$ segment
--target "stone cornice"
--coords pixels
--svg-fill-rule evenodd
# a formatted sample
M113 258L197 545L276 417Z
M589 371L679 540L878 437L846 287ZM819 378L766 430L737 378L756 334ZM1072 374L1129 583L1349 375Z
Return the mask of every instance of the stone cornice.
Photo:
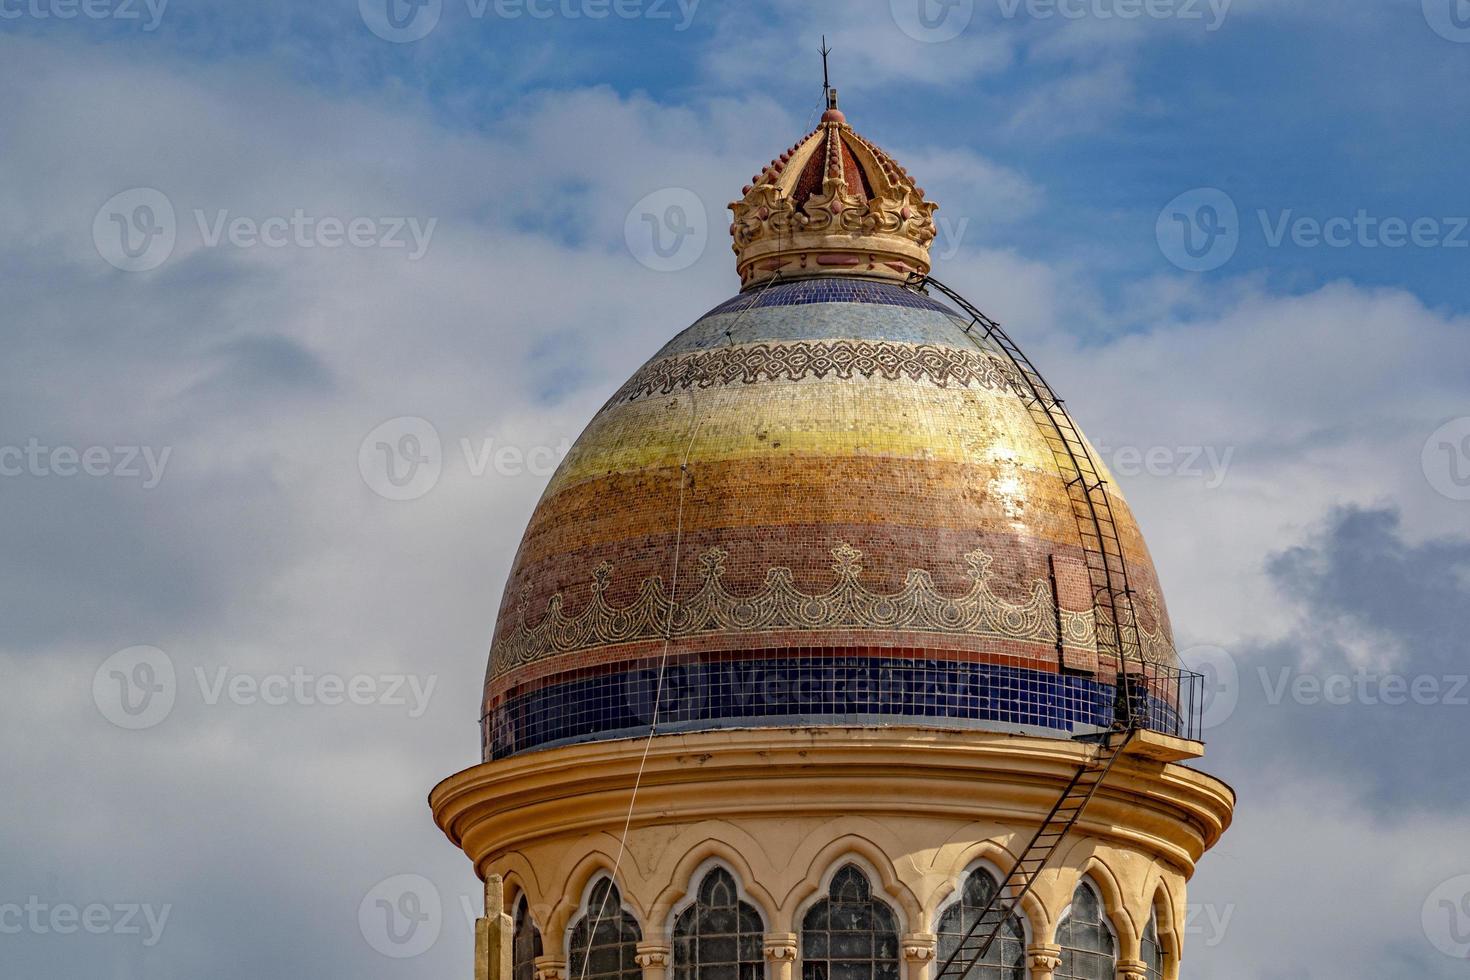
M738 730L658 736L649 748L633 825L767 814L832 814L909 815L920 800L927 813L1032 825L1045 813L1092 747L1061 739L896 727ZM621 826L642 753L640 744L624 740L561 747L474 766L441 782L430 794L430 805L443 832L482 865L494 855L545 835L549 827L566 834ZM1222 781L1182 765L1121 758L1076 830L1083 836L1112 840L1150 852L1190 874L1200 855L1217 841L1230 822L1235 796Z

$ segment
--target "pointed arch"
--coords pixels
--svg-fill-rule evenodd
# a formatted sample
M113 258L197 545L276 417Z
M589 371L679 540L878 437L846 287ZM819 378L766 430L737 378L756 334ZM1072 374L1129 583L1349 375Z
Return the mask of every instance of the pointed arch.
M765 972L763 944L766 927L758 908L746 901L737 878L721 861L711 859L699 868L688 900L675 910L671 927L671 962L674 980L763 980Z
M756 874L742 850L729 841L707 836L688 847L671 871L669 882L651 905L650 918L664 923L664 929L670 929L678 912L691 901L699 880L710 865L720 864L733 874L745 900L755 906L769 929L777 919L779 905ZM731 835L737 844L741 838L751 839L743 833Z
M801 919L800 945L803 980L900 980L900 925L896 911L875 892L870 872L855 859L845 861L834 868L827 882L824 894L806 910Z
M612 877L615 862L611 854L599 849L593 849L582 855L565 875L560 895L548 914L545 931L548 936L563 936L571 927L571 920L578 916L598 875ZM639 922L647 922L646 909L639 906L636 893L627 887L626 877L631 869L625 861L617 873L618 887L624 904L630 908Z
M1156 886L1150 908L1149 919L1141 933L1140 942L1140 958L1145 964L1149 980L1171 980L1178 975L1178 967L1182 952L1177 931L1173 898L1162 879Z
M535 980L536 974L535 960L544 954L542 934L536 925L526 893L522 890L513 902L512 925L512 980Z
M848 833L828 842L812 856L802 881L791 890L787 904L795 909L794 924L799 925L806 910L828 892L831 878L843 863L855 863L869 874L876 895L891 906L899 916L900 930L908 928L908 924L925 922L922 906L913 890L899 878L888 851L863 835ZM891 853L903 853L902 842L894 841Z
M976 866L986 866L994 875L997 882L1003 882L1020 858L996 840L984 839L973 842L959 854L959 859L953 867L957 870L949 874L931 898L934 903L929 920L937 922L940 911L954 900L964 878ZM1029 942L1039 942L1043 936L1050 935L1053 917L1039 896L1036 889L1027 892L1022 901L1020 912Z
M1118 872L1095 854L1082 863L1079 881L1086 880L1091 882L1101 897L1104 914L1118 944L1117 955L1121 957L1136 949L1140 930L1136 925L1123 881ZM1135 911L1142 900L1141 894L1131 904Z
M484 871L484 876L494 873L501 874L504 884L505 908L497 911L512 913L517 895L526 895L533 908L539 910L543 916L556 905L560 895L546 895L532 864L520 850L503 854L491 867Z
M621 892L609 872L594 874L586 888L577 918L567 933L567 954L568 976L584 980L641 980L642 971L637 961L637 945L642 939L642 932L634 913L624 904Z
M960 876L958 886L936 914L934 930L938 937L937 958L942 963L959 948L972 928L980 920L1004 881L1004 875L989 862L981 860L972 863ZM982 960L965 974L965 980L1027 980L1027 964L1028 928L1022 915L1011 917Z
M1107 913L1104 896L1090 875L1084 875L1077 884L1071 904L1059 920L1055 942L1061 949L1061 964L1054 974L1055 980L1115 980L1119 954L1119 939Z

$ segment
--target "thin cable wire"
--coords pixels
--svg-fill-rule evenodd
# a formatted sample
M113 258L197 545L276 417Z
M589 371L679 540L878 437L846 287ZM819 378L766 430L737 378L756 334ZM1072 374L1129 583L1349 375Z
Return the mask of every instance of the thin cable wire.
M688 463L700 423L696 390L690 389L691 419L690 431L679 469L680 486L676 511L676 524L672 565L669 614L666 620L648 735L645 740L634 782L618 848L610 875L614 883L624 855L643 775L657 729L669 650L671 644L677 600L686 491L688 486ZM605 914L610 889L604 895L591 929L588 933L579 980L586 980L593 940ZM742 309L726 332L727 339L748 310L757 304L760 296L780 278L779 273L760 288L752 302Z

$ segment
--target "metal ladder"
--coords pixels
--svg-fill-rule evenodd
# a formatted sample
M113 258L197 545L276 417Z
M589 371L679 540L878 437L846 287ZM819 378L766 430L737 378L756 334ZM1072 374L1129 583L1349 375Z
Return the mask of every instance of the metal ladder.
M1079 768L1028 844L1017 862L955 948L942 962L934 975L934 980L960 980L982 961L1030 892L1037 878L1073 827L1124 751L1134 732L1129 731L1118 738L1101 741L1097 757Z
M933 980L961 980L985 957L1034 885L1037 878L1074 826L1138 730L1147 726L1146 703L1134 695L1127 679L1134 664L1142 671L1143 658L1132 589L1106 483L1097 464L1061 400L1002 327L948 286L930 276L913 276L906 285L915 291L934 287L970 318L963 331L979 349L989 352L987 341L1009 361L1013 371L1012 383L1051 450L1066 483L1092 589L1098 653L1111 656L1118 673L1113 714L1113 735L1099 740L1097 756L1079 768L983 911L938 969Z
M981 350L986 350L982 341L989 341L1008 359L1014 369L1013 383L1026 405L1066 481L1073 515L1078 527L1093 596L1099 653L1112 656L1120 675L1143 660L1138 623L1127 569L1107 486L1092 455L1060 399L1003 328L951 288L932 277L911 278L909 288L921 289L932 285L971 318L964 332ZM1130 699L1120 698L1119 711L1130 716L1135 712ZM977 339L975 330L978 326L983 331Z

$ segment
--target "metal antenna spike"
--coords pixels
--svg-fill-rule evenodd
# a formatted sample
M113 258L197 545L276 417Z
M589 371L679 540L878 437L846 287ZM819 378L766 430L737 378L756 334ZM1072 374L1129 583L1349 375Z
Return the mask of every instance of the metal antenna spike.
M829 77L829 70L828 57L832 50L828 46L825 39L825 35L822 35L822 45L819 50L823 61L823 84L824 100L830 108L831 106L831 87Z

